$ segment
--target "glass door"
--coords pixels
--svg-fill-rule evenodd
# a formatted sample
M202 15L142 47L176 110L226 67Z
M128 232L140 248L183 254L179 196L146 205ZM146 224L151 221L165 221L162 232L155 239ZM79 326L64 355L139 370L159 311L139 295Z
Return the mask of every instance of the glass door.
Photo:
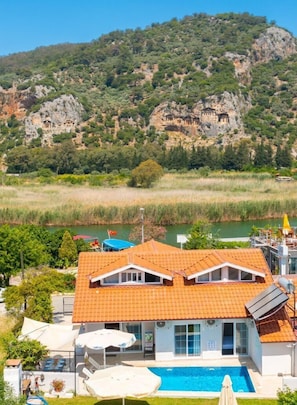
M183 325L175 325L175 356L199 356L201 351L200 324L185 324Z
M231 355L235 354L242 355L248 355L248 328L245 322L237 322L235 323L223 323L222 336L222 355Z
M246 324L244 323L236 323L236 354L247 355L248 353L248 328Z
M233 355L234 353L234 324L232 323L223 323L222 328L223 326L222 333L222 355Z

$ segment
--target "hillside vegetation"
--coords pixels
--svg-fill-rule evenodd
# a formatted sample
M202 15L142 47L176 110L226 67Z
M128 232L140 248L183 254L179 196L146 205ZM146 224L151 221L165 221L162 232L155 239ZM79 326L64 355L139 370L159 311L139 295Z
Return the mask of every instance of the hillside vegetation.
M90 43L80 44L66 44L38 48L33 51L0 58L0 151L3 156L3 167L14 173L32 172L44 167L58 173L73 173L108 172L124 169L131 170L147 159L153 159L167 169L195 169L206 166L212 169L239 170L264 167L290 167L295 165L297 130L296 121L297 99L297 51L296 40L290 33L267 22L266 18L243 14L226 13L214 16L198 14L141 29L111 32Z

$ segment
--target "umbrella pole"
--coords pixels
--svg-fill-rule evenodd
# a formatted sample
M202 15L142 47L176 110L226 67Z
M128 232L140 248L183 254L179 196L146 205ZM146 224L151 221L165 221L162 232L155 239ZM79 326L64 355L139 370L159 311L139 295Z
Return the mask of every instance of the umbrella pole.
M122 405L125 405L125 398L122 398Z
M104 347L103 352L103 365L105 369L106 367L106 350Z

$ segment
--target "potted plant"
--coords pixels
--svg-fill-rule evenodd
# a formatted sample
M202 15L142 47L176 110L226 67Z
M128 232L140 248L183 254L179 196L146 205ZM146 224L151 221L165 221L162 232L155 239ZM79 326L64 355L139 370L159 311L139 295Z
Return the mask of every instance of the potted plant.
M57 392L62 392L65 387L65 381L64 381L60 379L54 379L51 384L53 388L54 391Z

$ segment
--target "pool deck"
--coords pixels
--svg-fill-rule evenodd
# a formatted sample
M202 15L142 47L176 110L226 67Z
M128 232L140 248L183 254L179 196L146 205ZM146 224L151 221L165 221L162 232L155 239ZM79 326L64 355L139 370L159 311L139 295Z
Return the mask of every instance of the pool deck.
M247 368L256 392L252 393L235 393L236 398L277 398L277 391L282 388L282 376L261 376L252 360L248 357L237 358L225 357L221 359L193 359L165 361L160 362L153 359L153 356L145 358L143 357L143 353L117 353L119 354L108 356L107 354L107 365L110 366L118 364L125 364L133 366L156 367L189 366L211 367L236 366L246 366ZM219 398L219 392L202 392L166 391L159 391L154 396L164 397ZM83 381L85 377L80 371L78 381L78 392L82 395L90 395L85 389ZM96 355L93 355L101 365L103 364L102 353L100 356ZM81 371L83 363L79 369ZM70 316L68 323L71 322Z
M282 376L261 376L256 367L250 358L243 358L237 359L233 358L213 359L171 360L173 361L156 361L152 358L143 358L143 354L139 353L130 354L130 353L107 356L107 366L111 366L121 364L132 366L155 367L172 367L177 366L184 367L188 366L205 367L219 367L246 366L255 389L255 392L251 393L243 392L236 392L235 395L238 398L255 398L259 399L264 398L277 398L277 393L278 389L282 389ZM176 398L180 397L203 398L219 398L220 393L207 391L203 392L191 391L158 391L154 396L161 397L169 397ZM84 387L82 375L80 374L78 391L80 395L89 395ZM103 360L97 355L92 354L101 365Z
M243 359L244 358L238 359L224 358L225 359L213 360L209 359L201 360L185 360L165 362L166 361L159 362L152 360L148 360L122 361L122 364L126 364L135 366L156 367L189 366L205 367L242 366L246 366L247 368L256 392L252 393L247 393L241 392L235 394L237 398L277 398L277 389L282 389L282 377L272 376L261 376L254 364L249 358ZM195 392L173 391L160 391L154 396L173 397L191 397L219 398L219 392Z

